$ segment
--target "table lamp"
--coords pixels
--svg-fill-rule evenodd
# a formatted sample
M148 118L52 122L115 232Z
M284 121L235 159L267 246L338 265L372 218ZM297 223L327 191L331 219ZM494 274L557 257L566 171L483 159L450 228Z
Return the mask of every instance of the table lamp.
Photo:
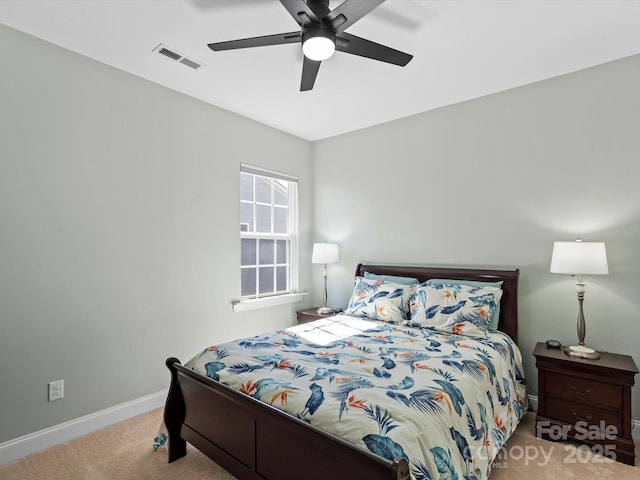
M584 242L578 239L574 242L566 241L554 241L550 270L551 273L577 275L578 317L577 321L578 345L565 348L565 353L580 358L597 359L601 356L593 349L585 346L585 323L583 311L583 303L585 288L585 284L583 280L583 275L605 275L609 274L605 246L604 242Z
M327 314L334 313L332 309L327 307L327 282L328 272L327 265L331 263L337 263L339 259L338 246L337 244L325 243L317 243L313 244L312 261L313 264L323 264L324 283L323 296L323 306L317 309L318 314Z

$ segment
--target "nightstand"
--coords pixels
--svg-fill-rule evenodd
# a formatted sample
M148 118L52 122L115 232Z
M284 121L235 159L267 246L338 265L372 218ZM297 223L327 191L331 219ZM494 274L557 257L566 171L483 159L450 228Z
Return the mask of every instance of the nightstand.
M317 311L318 307L310 308L296 312L298 324L305 323L328 317L334 316L337 312L328 314L318 314Z
M631 402L631 389L638 369L631 356L603 352L599 360L585 360L566 355L562 348L558 349L548 348L545 343L538 342L533 352L538 370L538 410L536 418L536 436L549 440L574 440L591 446L593 452L603 454L613 459L629 465L635 465L635 451L632 437Z

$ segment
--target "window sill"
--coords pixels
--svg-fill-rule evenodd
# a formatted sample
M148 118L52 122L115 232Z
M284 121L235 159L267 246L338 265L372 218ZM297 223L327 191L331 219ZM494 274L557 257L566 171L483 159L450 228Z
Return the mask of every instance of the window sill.
M288 294L262 298L246 300L234 301L232 303L232 308L234 312L251 310L268 307L293 303L302 301L307 292L302 292L300 293L292 293Z

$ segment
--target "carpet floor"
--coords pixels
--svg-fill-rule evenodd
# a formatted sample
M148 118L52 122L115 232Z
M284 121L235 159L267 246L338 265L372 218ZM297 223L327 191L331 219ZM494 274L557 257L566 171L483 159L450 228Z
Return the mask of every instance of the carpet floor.
M157 479L188 480L235 480L235 478L195 449L189 446L187 456L171 464L166 464L166 449L152 451L152 442L162 418L162 408L150 412L0 467L0 480L153 480ZM640 464L634 467L607 460L583 448L576 450L576 446L567 442L548 442L534 437L534 414L529 413L523 419L518 428L494 463L490 480L526 479L531 480L555 480L559 479L594 480L612 479L621 480L640 480ZM640 452L640 442L636 442L636 451ZM353 480L359 480L354 473Z

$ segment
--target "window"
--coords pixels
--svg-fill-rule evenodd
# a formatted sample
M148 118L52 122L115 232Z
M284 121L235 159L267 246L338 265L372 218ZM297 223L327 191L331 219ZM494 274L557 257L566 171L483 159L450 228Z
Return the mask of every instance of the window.
M288 294L297 290L297 178L242 164L240 176L241 296L241 300L254 299Z

